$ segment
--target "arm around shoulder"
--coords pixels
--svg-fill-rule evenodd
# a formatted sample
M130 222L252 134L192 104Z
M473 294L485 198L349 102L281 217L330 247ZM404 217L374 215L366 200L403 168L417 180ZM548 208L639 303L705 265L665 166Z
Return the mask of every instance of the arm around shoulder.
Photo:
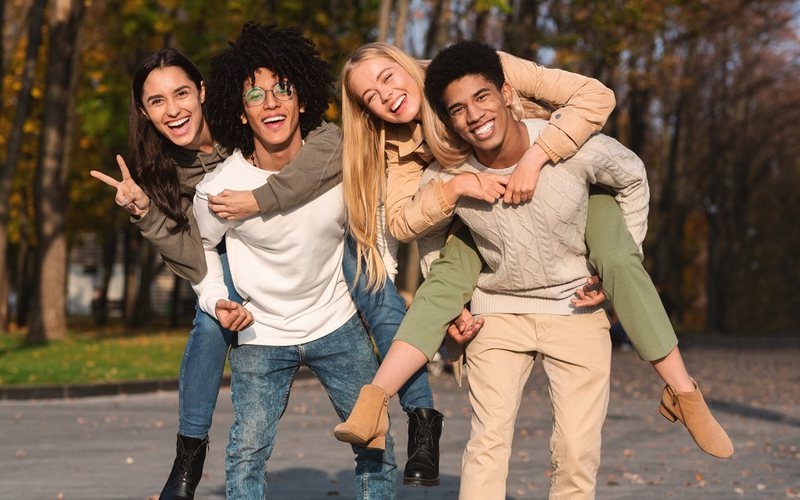
M308 134L303 145L291 162L278 173L269 177L267 183L254 190L253 194L257 202L262 215L268 216L280 211L290 210L305 204L330 190L341 182L342 168L342 132L335 124L324 122Z

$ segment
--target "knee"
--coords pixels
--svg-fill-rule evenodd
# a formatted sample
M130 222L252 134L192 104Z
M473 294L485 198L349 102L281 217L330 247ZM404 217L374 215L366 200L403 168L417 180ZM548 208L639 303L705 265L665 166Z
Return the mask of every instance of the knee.
M614 249L611 251L602 248L596 250L594 249L590 250L590 260L597 270L601 277L605 280L617 275L628 273L633 273L642 268L642 257L638 250L633 248L624 250L620 249Z

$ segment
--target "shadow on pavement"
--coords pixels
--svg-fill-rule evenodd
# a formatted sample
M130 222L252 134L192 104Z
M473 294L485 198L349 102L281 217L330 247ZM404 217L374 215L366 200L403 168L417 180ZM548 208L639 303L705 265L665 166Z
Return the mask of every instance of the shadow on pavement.
M800 427L800 419L772 410L762 408L758 408L739 403L710 399L706 399L709 406L719 411L745 417L757 419L769 422L780 423L794 427Z

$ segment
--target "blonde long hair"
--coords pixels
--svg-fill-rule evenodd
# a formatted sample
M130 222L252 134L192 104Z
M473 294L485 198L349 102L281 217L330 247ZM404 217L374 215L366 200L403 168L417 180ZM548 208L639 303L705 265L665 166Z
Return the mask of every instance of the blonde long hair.
M342 89L343 167L344 194L350 230L357 243L357 276L361 271L361 260L365 261L368 287L372 289L384 286L387 275L377 244L378 233L381 226L378 219L378 203L385 199L386 187L385 122L369 113L358 96L353 95L349 88L351 74L355 66L362 61L379 57L393 60L410 75L419 88L421 97L420 114L426 142L435 158L446 166L458 165L466 159L468 149L465 143L453 140L445 126L436 116L424 96L424 70L420 63L396 47L383 43L371 43L361 47L350 56L343 66L340 78Z

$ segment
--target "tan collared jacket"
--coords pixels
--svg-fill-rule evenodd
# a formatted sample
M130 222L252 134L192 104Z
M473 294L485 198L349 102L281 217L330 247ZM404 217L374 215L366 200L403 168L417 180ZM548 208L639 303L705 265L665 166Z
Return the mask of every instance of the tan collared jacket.
M513 89L512 109L522 110L523 118L534 118L525 102L541 101L555 108L547 125L535 142L542 147L553 163L572 156L587 139L602 128L615 105L614 92L595 79L557 69L550 69L503 52L499 52L506 79ZM389 232L400 241L412 241L435 224L452 215L454 208L444 198L441 182L432 183L420 189L419 185L423 171L434 159L424 140L422 126L416 122L405 125L387 126L385 141L387 164L386 218Z

